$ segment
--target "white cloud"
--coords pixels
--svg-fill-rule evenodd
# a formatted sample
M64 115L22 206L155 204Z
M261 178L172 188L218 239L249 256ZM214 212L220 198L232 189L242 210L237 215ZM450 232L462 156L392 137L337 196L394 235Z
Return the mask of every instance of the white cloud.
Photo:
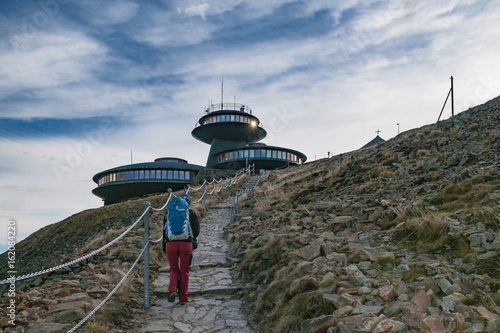
M61 31L57 33L42 32L34 39L30 41L30 48L26 50L3 49L0 55L0 62L4 65L0 66L0 98L5 98L11 93L21 90L27 90L44 88L59 87L80 82L91 78L92 72L101 65L107 53L107 47L93 40L78 32L72 31Z
M92 6L94 9L89 17L95 24L102 25L114 25L126 22L132 19L137 13L138 7L139 9L139 4L129 1L109 1L104 2L100 1L92 1L92 4L82 3L86 6Z
M145 42L158 47L166 46L171 47L194 45L202 42L210 38L212 32L215 28L213 25L203 20L196 19L196 17L190 17L180 13L159 9L147 13L148 17L138 26L133 29L129 32L132 37L138 41Z
M193 5L187 8L186 7L185 13L189 16L195 16L199 15L200 16L205 20L205 13L208 9L210 6L209 4L205 3L204 4L198 5Z

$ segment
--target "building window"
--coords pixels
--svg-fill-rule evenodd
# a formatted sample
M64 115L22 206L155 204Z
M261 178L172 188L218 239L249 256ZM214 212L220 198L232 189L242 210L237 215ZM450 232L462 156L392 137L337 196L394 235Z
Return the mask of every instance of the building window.
M186 180L190 180L190 171L185 171L185 178Z
M172 170L168 170L168 175L167 179L173 179L173 174Z
M277 152L278 151L274 150L272 152L272 157L276 159L277 157Z
M243 151L241 150L239 151L238 152L239 158L242 159L243 157Z
M255 149L255 157L260 158L260 154L261 150L257 149L256 151Z
M150 170L145 170L145 177L143 178L148 179L150 178Z
M234 154L235 153L231 152L229 154L229 160L233 160L234 158Z
M174 172L174 179L179 179L179 173L176 169Z
M184 176L184 171L179 171L179 179L185 179Z
M240 117L241 116L237 115L235 117L236 122L240 122Z
M162 179L167 179L167 175L166 170L162 170Z
M269 150L267 150L267 156L268 158L272 158L272 155L273 151Z
M254 150L252 149L253 150L249 150L250 159L251 158L255 157L254 156Z
M244 156L246 159L249 155L249 152L250 151L246 150L244 152Z

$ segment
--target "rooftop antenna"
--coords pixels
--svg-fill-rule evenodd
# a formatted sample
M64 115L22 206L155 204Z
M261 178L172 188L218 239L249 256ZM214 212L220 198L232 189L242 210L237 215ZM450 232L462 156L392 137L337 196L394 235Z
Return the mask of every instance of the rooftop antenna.
M451 93L451 104L452 118L454 115L454 101L453 76L450 77L451 83L451 87L449 91L445 101L442 108L439 116L437 122L439 122L442 114L447 102L450 95Z
M223 106L223 75L222 77L221 92L221 106Z

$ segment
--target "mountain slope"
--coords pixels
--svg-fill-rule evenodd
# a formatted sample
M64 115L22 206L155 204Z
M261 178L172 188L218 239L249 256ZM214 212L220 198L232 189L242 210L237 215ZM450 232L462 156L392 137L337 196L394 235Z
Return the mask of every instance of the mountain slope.
M242 257L240 275L251 283L247 298L258 314L267 332L288 332L316 325L302 320L330 314L324 327L335 327L335 332L364 331L424 331L429 329L456 331L496 331L500 324L500 270L500 97L441 122L406 132L378 145L291 169L266 173L257 189L247 196L235 222L228 231L233 255Z

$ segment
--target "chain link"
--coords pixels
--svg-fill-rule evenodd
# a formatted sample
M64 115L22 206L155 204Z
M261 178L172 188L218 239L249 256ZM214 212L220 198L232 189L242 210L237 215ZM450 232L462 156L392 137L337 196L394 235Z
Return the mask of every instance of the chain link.
M68 332L68 333L72 333L82 325L103 306L116 291L121 285L129 275L135 267L144 253L150 242L151 241L148 241L135 261L129 270L122 279L108 295L102 302L98 305L84 318L74 327L69 331Z
M31 273L16 277L15 281L18 281L35 277L41 275L49 273L59 269L73 265L81 261L85 260L106 249L113 244L122 238L136 226L145 215L149 208L149 207L144 210L142 214L129 228L116 238L107 244L100 248L82 257L78 258L66 263L47 269L32 273ZM5 279L0 281L0 285L9 283L12 279Z

